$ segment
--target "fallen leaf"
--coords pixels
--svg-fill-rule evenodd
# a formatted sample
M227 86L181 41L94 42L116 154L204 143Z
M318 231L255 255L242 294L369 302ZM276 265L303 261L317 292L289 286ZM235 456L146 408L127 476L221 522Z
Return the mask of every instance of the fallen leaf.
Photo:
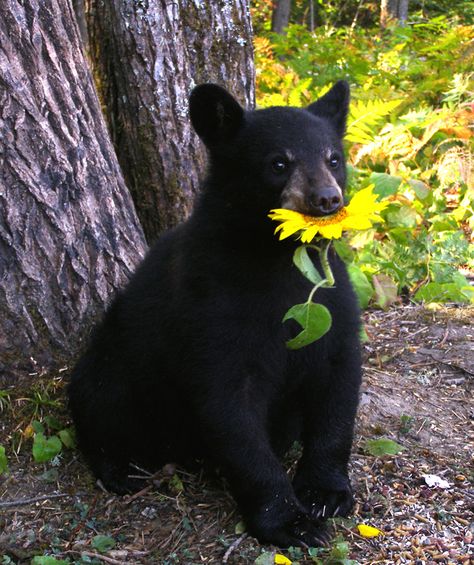
M422 475L425 482L429 487L434 488L448 489L451 486L449 482L436 475L430 474L425 474L427 475Z

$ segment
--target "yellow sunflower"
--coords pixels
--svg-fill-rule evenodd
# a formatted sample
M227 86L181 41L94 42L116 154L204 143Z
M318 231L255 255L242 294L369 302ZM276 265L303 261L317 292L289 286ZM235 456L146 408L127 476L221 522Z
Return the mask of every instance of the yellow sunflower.
M284 209L270 210L269 218L282 223L275 229L275 233L280 232L279 239L284 239L300 231L299 237L303 243L310 243L317 234L326 239L337 239L341 237L343 231L351 229L362 230L372 227L373 222L381 220L379 214L389 203L377 201L377 195L373 193L374 184L355 193L348 205L332 215L318 217L306 215L292 210Z

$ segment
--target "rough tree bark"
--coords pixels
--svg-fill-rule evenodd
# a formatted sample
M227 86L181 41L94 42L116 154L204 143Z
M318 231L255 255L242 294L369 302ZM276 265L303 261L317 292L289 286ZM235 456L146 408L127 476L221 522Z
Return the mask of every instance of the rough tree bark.
M13 368L58 362L75 352L95 313L103 310L112 292L123 284L145 250L144 237L119 168L100 109L92 78L82 53L77 27L69 0L4 0L0 5L0 375Z
M404 25L407 19L408 15L408 10L409 0L381 0L381 8L380 21L381 27L386 27L390 21L397 21L399 25Z
M275 0L272 15L272 23L271 27L272 31L280 34L284 33L284 29L288 26L291 8L291 0Z
M250 16L247 0L217 0L211 3L192 0L177 0L173 2L142 0L137 1L125 0L87 0L90 48L100 95L106 109L110 129L121 167L133 196L141 222L148 239L153 240L161 231L177 224L190 213L204 165L204 149L191 129L188 117L188 98L193 85L203 82L216 82L228 88L247 106L254 105L254 74Z

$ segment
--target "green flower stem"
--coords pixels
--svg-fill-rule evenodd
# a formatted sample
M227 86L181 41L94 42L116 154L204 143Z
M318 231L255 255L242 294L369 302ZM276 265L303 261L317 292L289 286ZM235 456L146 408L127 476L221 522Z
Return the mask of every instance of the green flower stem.
M298 248L293 255L293 262L303 275L314 285L305 303L295 305L289 309L283 318L283 322L293 319L303 328L298 335L285 343L289 349L299 349L316 341L326 334L330 330L332 323L331 314L327 307L321 304L313 303L313 297L317 290L322 287L327 288L334 287L334 276L329 264L328 255L330 240L321 240L321 246L311 245L305 245ZM312 262L306 250L307 246L318 252L323 273L326 278L322 278L317 268Z
M331 244L331 240L323 240L322 246L319 251L319 255L321 264L325 277L327 283L324 287L333 287L335 282L334 276L331 269L328 258L328 252Z
M310 246L318 251L320 259L321 266L325 277L314 286L311 292L308 297L307 303L312 302L313 297L316 291L321 287L326 288L330 288L334 286L335 281L334 276L330 267L328 257L328 253L331 242L330 240L323 240L322 247Z
M312 302L312 299L315 293L319 288L328 286L327 285L327 280L325 279L323 279L317 283L313 288L311 291L311 292L308 297L307 302L308 303Z

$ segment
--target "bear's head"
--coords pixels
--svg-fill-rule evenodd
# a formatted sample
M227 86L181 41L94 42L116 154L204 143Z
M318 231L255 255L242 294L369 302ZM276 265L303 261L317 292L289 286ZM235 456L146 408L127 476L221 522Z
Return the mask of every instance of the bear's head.
M264 216L272 208L285 208L312 215L327 215L335 212L344 205L344 192L346 181L346 169L342 143L345 129L349 102L349 85L344 81L339 81L324 96L305 108L278 107L246 112L237 101L224 89L214 84L205 84L195 87L190 98L190 116L193 127L205 144L209 152L210 162L207 190L220 192L230 204L238 208L241 213Z

